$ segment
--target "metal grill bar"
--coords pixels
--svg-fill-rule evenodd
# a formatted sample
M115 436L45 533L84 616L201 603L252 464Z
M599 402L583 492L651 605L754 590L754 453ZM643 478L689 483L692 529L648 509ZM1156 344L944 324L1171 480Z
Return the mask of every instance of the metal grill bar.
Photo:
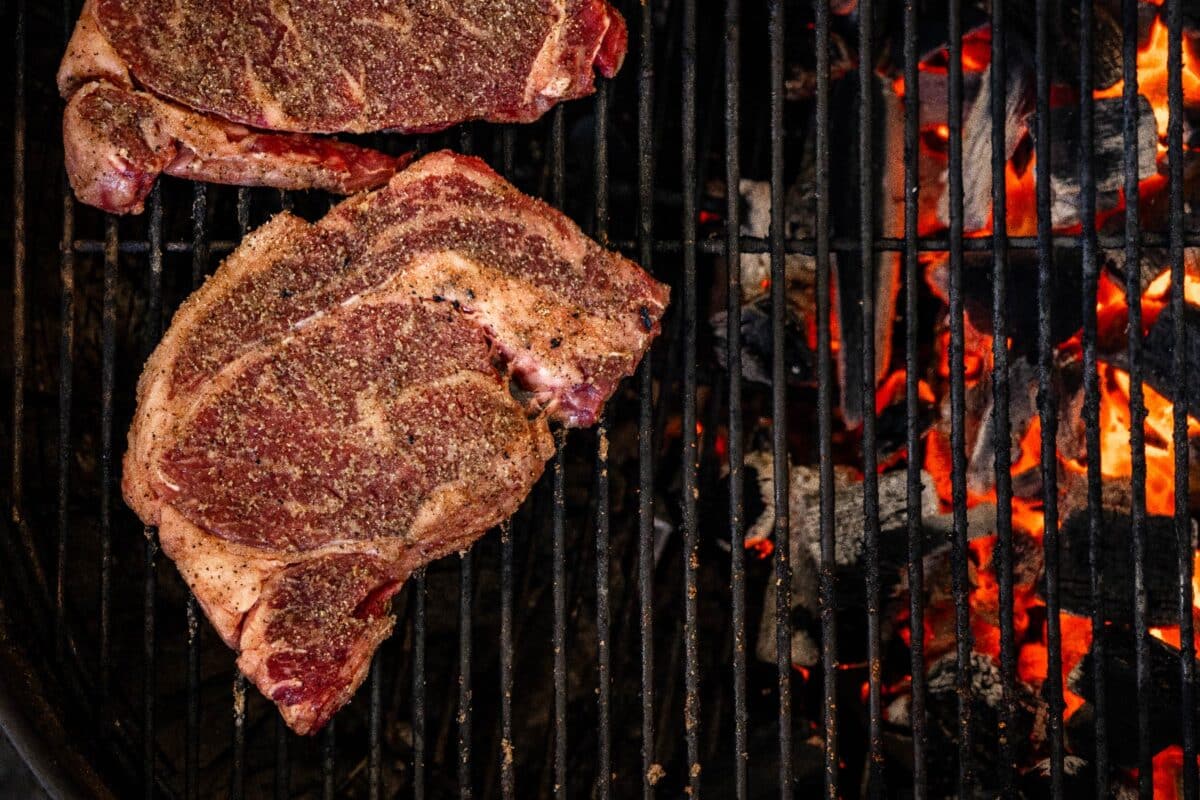
M882 650L880 610L880 571L879 542L880 532L876 426L876 298L877 294L876 257L872 244L875 234L875 206L877 191L873 156L875 75L874 70L874 8L871 0L861 0L859 7L859 144L859 210L862 275L862 310L861 327L863 347L861 377L864 539L866 564L865 587L867 617L868 704L868 755L867 797L881 798L883 758L881 682L882 678Z
M275 759L274 794L276 800L286 800L290 795L290 766L288 737L289 733L281 715L277 715L275 719L275 738L276 742Z
M958 768L959 794L966 797L973 790L972 735L972 699L969 674L973 647L968 604L965 427L965 374L963 268L964 201L963 188L963 82L961 8L960 0L950 0L948 20L949 52L948 107L949 145L949 173L950 271L949 288L951 428L953 525L952 552L952 592L954 597L956 634L956 684L959 714Z
M425 793L426 680L425 675L426 651L426 576L423 568L412 579L413 603L413 644L412 661L413 667L412 706L413 754L413 792L415 800L423 800Z
M740 0L727 0L725 8L725 116L724 120L725 138L726 224L725 248L727 277L727 360L729 376L728 448L729 474L730 578L734 709L734 783L737 800L746 800L748 796L748 722L746 689L746 577L745 573L743 488L744 474L741 345L741 307L742 303L740 237L741 197L736 190L740 182L740 150L739 127L740 103L739 81L740 57Z
M697 475L699 463L696 398L697 388L697 295L696 254L697 214L696 95L696 0L684 0L682 11L682 48L681 143L683 276L682 325L683 388L681 465L683 482L682 513L684 596L685 692L684 722L687 757L688 794L692 800L699 800L701 786L701 769L699 747L700 706L699 689L697 583L699 560L697 512Z
M770 191L771 205L770 228L772 373L772 395L771 399L774 508L775 563L776 664L778 673L779 777L779 793L783 800L792 798L791 663L791 594L789 504L790 471L787 444L787 375L784 354L785 325L787 310L785 289L787 284L784 248L785 201L783 136L784 4L781 0L773 0L768 6L768 32L770 56L769 93L770 103Z
M992 323L993 439L996 504L996 533L995 568L999 585L1000 666L1001 682L1000 735L1001 796L1012 796L1016 772L1014 735L1017 718L1014 692L1016 684L1016 653L1014 623L1014 597L1011 454L1011 430L1009 410L1009 364L1008 327L1006 318L1008 257L1006 164L1007 152L1005 124L1008 87L1008 71L1006 59L1006 17L1004 0L993 0L992 11L990 81L991 111L991 170L993 217L993 292Z
M556 798L567 798L567 763L568 736L567 721L566 628L565 507L564 462L566 443L566 430L560 426L555 432L555 447L553 486L553 553L552 557L553 589L553 669L554 695L554 740L555 744L554 769L554 793ZM559 104L551 113L551 203L559 208L563 207L565 191L565 144L563 107Z
M381 774L382 762L381 739L381 714L382 654L378 650L372 660L369 677L368 742L367 747L368 770L368 797L372 800L378 800L381 796Z
M513 535L511 523L506 522L501 528L501 584L500 627L501 746L500 768L501 782L501 795L504 800L511 800L515 795L514 751L512 725L512 698L513 664L512 660L513 566Z
M27 352L26 291L26 247L25 214L26 186L25 146L26 134L26 50L25 37L27 8L25 0L17 0L15 7L14 52L13 184L12 188L13 214L13 449L11 468L11 518L19 523L23 516L23 478L22 461L24 449L24 399Z
M598 737L596 796L599 800L610 800L612 786L611 675L610 548L610 490L608 446L608 415L604 411L597 425L596 490L596 605ZM609 209L608 110L611 83L601 80L597 87L594 108L594 236L602 246L608 246Z
M67 644L66 603L67 559L70 519L71 412L73 400L75 315L75 254L71 247L74 236L74 199L64 171L62 178L62 234L59 257L60 301L60 341L58 385L58 445L57 449L58 529L56 560L55 611L55 654L61 664L65 659ZM64 45L70 35L69 19L72 4L70 0L64 0L63 8L64 14L63 39ZM13 131L20 136L24 131Z
M151 800L155 793L155 754L157 744L155 738L156 676L156 626L157 588L156 561L158 550L157 528L144 526L143 631L143 774L143 797ZM148 356L154 345L161 336L163 314L162 300L163 267L161 246L163 209L161 185L156 185L149 198L149 240L151 245L148 258L150 298L144 355Z
M325 800L329 800L335 796L336 786L335 755L336 739L335 729L336 719L332 719L327 725L321 736L321 774L322 796Z
M1089 563L1092 597L1092 651L1097 667L1094 671L1095 713L1095 767L1098 797L1107 794L1109 782L1106 713L1107 709L1104 628L1104 567L1101 546L1102 482L1099 424L1099 384L1097 358L1097 313L1096 304L1099 278L1095 227L1096 187L1093 160L1094 138L1093 59L1093 33L1094 17L1093 0L1081 0L1079 9L1080 29L1080 204L1082 256L1083 360L1084 419L1087 461L1087 495Z
M784 251L788 254L815 255L818 239L814 237L796 237L785 240ZM872 244L876 253L905 253L910 243L905 238L877 236ZM950 250L949 238L925 235L912 240L919 252L940 253ZM770 238L745 235L740 237L740 250L745 253L770 253ZM829 240L831 251L859 254L862 245L857 237L835 237ZM680 254L684 248L680 239L660 238L649 244L655 253ZM76 239L72 246L77 254L104 253L104 240ZM1038 250L1039 238L1011 236L1008 242L1009 252ZM1139 236L1143 247L1167 247L1170 241L1168 235L1144 230ZM964 239L963 248L965 252L990 252L992 248L991 236ZM717 239L700 239L696 244L699 253L706 255L724 255L725 244ZM1053 235L1051 241L1054 247L1069 250L1081 248L1079 235ZM1104 249L1119 249L1125 246L1125 235L1106 235L1097 235L1098 246ZM143 240L125 240L118 246L122 253L145 254L150 246ZM610 240L609 247L627 254L637 254L642 246L635 240ZM193 242L174 241L164 244L164 251L171 254L192 252ZM229 253L237 244L228 240L213 240L205 244L214 253ZM1184 233L1182 240L1185 247L1200 247L1200 235Z
M71 246L74 237L75 213L74 199L65 172L61 177L62 205L62 233L59 256L60 302L60 328L57 471L58 501L58 534L56 560L55 612L55 652L61 664L66 652L67 636L66 611L67 559L70 519L70 470L72 450L71 413L73 400L75 313L75 254ZM63 9L64 16L63 37L64 45L70 35L71 0L64 0Z
M1147 625L1147 593L1145 571L1146 543L1146 492L1145 415L1141 353L1142 323L1140 270L1128 269L1126 285L1126 297L1129 317L1128 340L1130 387L1130 442L1131 464L1130 498L1131 508L1131 551L1133 567L1133 631L1135 640L1139 795L1143 798L1153 797L1153 780L1150 743L1150 704L1149 633ZM1134 0L1123 2L1123 126L1124 150L1126 265L1141 264L1141 252L1138 239L1140 223L1140 201L1138 189L1138 156L1137 125L1139 88L1137 67L1138 27L1138 3Z
M501 745L500 766L502 800L512 800L515 796L515 744L513 740L513 714L512 704L513 682L513 599L514 591L513 572L514 550L512 522L505 522L501 527L500 644ZM511 177L514 169L515 130L510 126L503 129L502 136L502 168L505 175Z
M107 701L110 684L111 662L111 576L112 554L111 531L111 505L113 486L112 462L113 426L113 403L115 356L115 297L118 267L118 223L115 217L107 216L105 220L106 242L104 265L102 312L101 431L100 534L100 691L103 707Z
M565 798L567 794L567 753L565 605L565 492L564 482L565 430L560 427L555 430L556 450L553 463L552 576L553 592L553 632L554 748L554 778L553 793L556 798Z
M920 284L919 262L916 244L919 217L920 185L918 158L920 123L919 115L920 101L917 43L917 10L915 0L906 0L904 11L904 78L906 91L904 145L905 179L905 238L909 245L905 251L905 332L907 481L906 506L908 521L908 558L907 565L910 590L910 634L912 694L910 713L913 738L913 792L915 800L924 800L928 795L925 662L924 647L924 538L921 515L922 478L921 473L922 430L919 421L919 298L916 289Z
M1045 687L1049 721L1051 795L1062 799L1064 790L1064 707L1063 696L1061 610L1059 594L1059 550L1057 464L1057 399L1053 376L1054 342L1052 332L1053 313L1052 296L1054 284L1050 180L1047 170L1037 170L1036 178L1038 269L1038 410L1041 433L1040 451L1044 525L1043 556L1044 560L1048 665ZM1038 164L1051 164L1050 119L1050 66L1048 20L1049 10L1048 0L1037 0L1035 6L1036 124L1035 155Z
M654 559L653 544L653 398L652 355L648 352L638 367L639 403L638 455L639 460L638 501L638 593L641 652L642 724L642 773L643 797L648 800L654 796L657 779L654 756L654 681L653 592ZM654 169L653 138L654 85L653 16L654 0L646 0L641 5L639 40L640 46L638 77L638 246L641 266L653 275Z
M835 562L834 485L832 429L832 394L834 382L832 360L832 294L830 249L830 66L829 62L830 24L828 3L820 0L816 4L815 24L817 89L816 94L816 236L818 343L818 410L820 559L819 592L822 639L824 751L824 789L827 800L837 800L839 780L837 690L837 637L834 572Z
M462 553L460 557L458 638L459 659L458 664L457 730L457 775L459 795L468 800L473 796L473 787L471 779L472 731L472 681L471 674L473 618L473 576L474 558L471 550Z
M1173 412L1174 474L1174 530L1179 551L1180 575L1181 697L1183 754L1183 777L1185 796L1196 797L1200 791L1200 779L1197 774L1195 716L1195 650L1193 618L1193 546L1191 540L1191 522L1188 518L1187 490L1190 485L1186 405L1177 401ZM1175 398L1187 397L1187 333L1184 323L1184 280L1185 274L1183 244L1183 151L1182 22L1183 0L1170 0L1167 5L1168 21L1168 98L1169 112L1168 133L1171 287L1170 306L1173 317L1173 365Z

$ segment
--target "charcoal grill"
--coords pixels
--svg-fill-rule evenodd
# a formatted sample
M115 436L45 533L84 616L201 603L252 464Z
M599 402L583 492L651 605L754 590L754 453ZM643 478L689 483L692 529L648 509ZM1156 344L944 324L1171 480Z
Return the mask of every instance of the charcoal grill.
M1037 367L1044 516L1049 794L1067 797L1056 453L1054 253L1077 249L1083 263L1082 344L1087 453L1100 452L1096 298L1101 250L1123 249L1133 265L1144 247L1168 248L1175 398L1188 396L1183 255L1200 240L1184 227L1182 32L1185 0L1165 0L1170 38L1167 230L1145 231L1138 218L1137 88L1138 2L1124 2L1125 232L1097 234L1093 112L1093 2L1078 3L1081 234L1052 230L1050 171L1036 175L1037 236L1007 235L1004 126L991 126L994 235L967 237L964 224L963 3L948 2L948 234L918 236L920 128L915 112L903 116L903 235L882 234L876 203L881 170L875 62L860 58L854 102L835 94L830 75L832 28L856 33L859 52L872 52L882 24L891 24L911 108L919 106L920 7L859 0L853 24L821 4L661 1L620 4L631 26L631 54L621 74L597 93L524 128L470 125L430 137L371 136L369 142L392 152L448 146L478 153L523 188L565 209L599 240L628 254L674 288L664 337L612 403L597 431L556 435L557 452L545 479L513 521L460 557L433 564L412 579L394 603L400 621L353 703L317 738L296 738L241 677L156 544L118 498L119 464L137 371L176 305L251 228L282 207L319 216L328 197L161 181L140 219L108 218L74 202L62 172L54 71L78 8L15 0L2 15L13 36L5 145L11 147L11 269L4 269L4 385L13 407L0 432L11 469L0 539L0 722L51 794L64 797L315 797L738 796L929 794L938 732L928 726L920 462L906 466L912 733L901 753L890 747L884 708L877 417L863 414L858 464L864 476L866 626L849 629L835 615L834 436L840 402L834 344L835 254L875 285L873 253L899 253L905 287L921 284L920 255L948 253L953 514L951 566L958 664L971 659L963 270L968 253L991 257L995 442L1008 442L1008 258L1021 251L1037 253ZM788 457L799 425L820 469L821 668L808 677L792 667L789 546L775 546L770 564L749 557L741 545L749 508L744 467L750 413L770 416L775 541L788 537ZM787 255L816 258L816 425L797 415L784 356L785 314L772 315L771 390L758 401L743 403L740 255L769 254L771 308L784 309ZM1190 524L1187 491L1175 492L1173 541L1148 541L1141 386L1142 337L1130 335L1132 548L1137 697L1146 699L1152 686L1144 567L1149 547L1177 549L1180 708L1196 707ZM1036 161L1051 163L1050 2L991 2L991 118L1004 118L1006 38L1012 18L1025 13L1036 43ZM1017 730L1010 449L995 448L1002 726ZM785 180L798 136L815 137L816 236L785 237ZM904 291L898 319L905 372L904 439L909 454L921 451L919 295ZM1101 471L1088 459L1087 498L1092 630L1105 628ZM784 97L788 48L811 19L815 40L815 101L797 118ZM970 675L957 671L957 790L968 797L977 780ZM770 235L743 236L738 182L745 173L770 181ZM1094 740L1087 750L1100 795L1111 781L1104 670L1094 670ZM701 318L724 263L726 373L716 369ZM775 614L776 662L771 669L747 657L754 615ZM1180 713L1184 796L1197 797L1195 715ZM875 364L878 308L872 291L862 291L859 316L863 365ZM1137 720L1138 789L1152 793L1150 716L1143 701ZM1176 486L1189 486L1186 416L1174 418ZM1019 778L1011 737L1000 737L1001 794L1013 794ZM847 384L868 412L875 404L876 383L865 366ZM839 660L839 641L864 640L862 664ZM775 607L764 612L751 594L769 581L777 587ZM715 430L726 429L728 479L719 474ZM847 700L859 675L866 686L860 710ZM705 186L724 175L724 201L713 201ZM857 130L856 151L841 155L847 130ZM1140 306L1130 302L1131 330L1140 330ZM678 507L659 507L665 482ZM1142 288L1130 269L1129 297ZM1103 662L1104 635L1092 651Z

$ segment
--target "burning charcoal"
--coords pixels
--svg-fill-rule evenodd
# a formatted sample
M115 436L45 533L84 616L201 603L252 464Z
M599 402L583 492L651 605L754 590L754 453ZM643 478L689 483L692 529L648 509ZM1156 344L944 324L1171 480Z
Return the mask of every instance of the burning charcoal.
M1140 288L1144 292L1171 267L1170 254L1166 247L1141 247L1140 252L1140 260L1138 266ZM1124 290L1127 278L1127 271L1125 261L1125 251L1122 249L1104 250L1104 267L1116 283ZM1200 249L1185 247L1184 256L1185 273L1193 280L1200 276ZM1152 225L1146 227L1153 229Z
M785 98L789 103L812 99L816 93L815 47L814 37L811 32L806 32L807 46L801 49L800 60L789 62L784 84ZM857 56L846 43L844 38L835 32L831 32L829 47L830 81L837 81L853 73L857 67ZM841 5L848 5L852 11L858 0L841 0Z
M1122 80L1123 70L1122 54L1123 34L1119 17L1119 5L1112 11L1099 3L1094 6L1093 43L1093 84L1096 89L1109 88ZM1055 83L1078 86L1080 60L1079 43L1080 22L1078 4L1064 3L1052 10L1052 30L1054 79ZM1031 2L1028 19L1034 19Z
M813 466L792 467L789 501L792 613L796 635L791 645L794 663L806 666L820 653L813 643L819 634L818 566L820 554L819 470ZM862 481L852 469L835 467L835 584L837 612L852 626L865 624L864 561L865 532ZM879 485L881 579L885 586L905 586L908 554L906 472L898 471L880 476ZM923 473L922 518L926 555L947 552L953 521L951 514L940 514L931 476ZM759 494L765 511L746 531L747 541L771 538L774 524L772 464L770 452L758 451L746 456L747 467L754 469L759 479ZM774 662L775 650L774 586L768 583L755 653L765 661ZM995 505L982 504L968 511L968 524L971 538L994 533ZM857 638L843 647L859 645Z
M1160 315L1144 340L1142 355L1144 381L1174 403L1179 399L1175 397L1174 344L1174 315L1169 305ZM1196 406L1200 398L1200 308L1185 303L1184 318L1187 338L1185 406L1189 415L1200 416L1200 407Z
M741 318L741 345L742 375L746 380L769 385L772 381L773 344L771 307L770 298L762 297L743 307ZM784 334L785 364L789 385L811 385L815 380L816 354L809 349L804 323L789 304ZM727 311L718 311L710 319L716 343L716 355L721 366L727 368Z
M1079 174L1081 158L1078 108L1073 104L1052 109L1050 125L1053 142L1051 164L1052 218L1055 228L1075 225L1080 222L1080 195ZM1094 154L1092 162L1096 184L1098 208L1102 210L1115 208L1119 202L1119 191L1124 184L1123 165L1123 99L1117 98L1096 99L1094 117ZM1157 173L1157 125L1150 102L1140 95L1138 130L1138 177L1143 179Z
M815 156L811 147L805 147L797 179L788 190L785 197L785 240L815 237ZM765 239L770 233L771 206L770 183L742 178L738 186L744 209L741 231L743 235ZM815 311L816 262L813 256L792 253L785 257L789 301L806 314ZM748 302L769 293L771 282L771 257L769 253L742 253L740 259L743 302Z
M896 314L896 302L900 292L901 258L898 252L869 254L844 253L834 272L840 344L837 353L837 374L840 392L839 398L843 421L851 429L862 423L864 404L863 386L872 382L863 376L872 374L876 388L887 376L892 359ZM884 236L902 236L904 221L904 164L903 110L900 98L877 76L873 93L879 95L881 108L873 134L882 169L878 173L875 196L873 200L876 232ZM856 193L834 189L832 197L842 219L859 217L862 198ZM875 314L872 331L865 333L873 339L874 363L864 366L864 296L872 294ZM842 158L847 159L844 187L856 181L861 164L846 153ZM834 233L847 233L836 228Z
M1035 299L1038 291L1039 267L1037 252L1030 250L1010 252L1006 276L1007 298L1005 321L1012 343L1012 357L1023 355L1034 359L1037 347L1038 305ZM1051 288L1052 322L1052 336L1055 343L1064 341L1077 331L1083 322L1080 300L1082 289L1082 269L1079 248L1059 247L1052 251L1054 280ZM984 334L992 336L993 274L994 265L991 253L968 253L964 255L963 280L964 306L972 327ZM948 280L948 273L942 270L937 274L940 281Z
M988 655L973 652L969 666L970 676L972 763L977 784L971 797L994 797L1001 783L1002 766L998 758L1000 750L1002 683L998 664ZM930 666L928 681L927 716L929 730L929 758L930 796L951 797L957 794L957 766L959 722L957 684L957 656L952 652ZM1014 729L1010 731L1018 764L1028 763L1042 741L1044 725L1038 718L1045 711L1034 689L1018 680L1014 686L1017 712Z
M1180 650L1154 637L1149 637L1148 656L1150 683L1148 698L1139 698L1137 690L1135 638L1129 627L1108 627L1105 636L1106 722L1110 758L1117 766L1134 767L1137 763L1138 702L1143 699L1149 706L1151 752L1156 753L1168 746L1181 743L1181 707ZM1096 726L1094 673L1096 662L1093 652L1089 651L1068 678L1069 689L1089 701L1067 720L1068 743L1075 753L1093 753Z
M919 118L923 128L927 129L948 124L948 73L944 70L923 70L918 73L920 96L919 100L920 110ZM973 98L978 95L981 78L981 73L971 72L963 74L964 86L964 97ZM969 105L963 109L965 115L970 109Z
M1030 426L1038 418L1036 401L1038 381L1036 366L1022 357L1009 361L1009 399L1010 455L1012 465L1019 464L1022 451L1022 443ZM975 442L969 453L967 476L969 489L979 493L986 493L995 487L995 454L993 443L995 421L992 383L990 379L981 383L970 391L984 391L987 399L987 406L975 437ZM1032 487L1032 495L1040 491L1040 470L1033 469L1039 478Z
M1063 788L1065 797L1084 797L1094 793L1095 783L1094 770L1088 761L1076 755L1065 755L1063 766ZM1052 772L1051 760L1047 758L1041 760L1024 772L1019 779L1018 788L1023 798L1042 798L1052 796L1051 776Z
M963 136L963 163L971 165L963 173L964 227L966 231L983 230L990 225L992 210L992 193L991 156L992 150L991 85L990 66L983 73L978 92L964 121ZM1028 128L1027 121L1033 107L1030 77L1022 62L1015 59L1008 70L1006 103L1005 130L1006 160L1011 157ZM939 215L948 220L948 195L943 195L941 203L946 207Z
M840 566L860 566L865 544L865 529L862 481L854 470L844 467L834 467L834 523L836 534L836 563ZM791 471L791 484L789 494L789 518L793 548L797 547L816 563L820 561L820 523L819 468L807 466L794 466ZM907 559L907 480L905 471L896 471L880 476L878 481L881 561L891 564L905 564ZM770 453L759 452L748 455L746 462L755 466L760 477L760 493L767 508L747 533L747 538L767 535L774 525L773 484ZM938 517L938 504L931 476L923 472L922 518Z
M907 419L904 393L902 391L895 401L886 406L876 417L876 439L879 463L884 463L901 453L907 446ZM932 404L919 399L918 406L917 426L918 436L923 436L936 419L936 411Z
M1124 489L1127 498L1127 489L1111 481L1106 483L1106 503L1102 515L1100 538L1103 563L1105 618L1119 624L1131 624L1133 617L1133 562L1130 549L1131 523L1127 502L1113 499ZM1084 487L1081 480L1068 494L1078 495L1075 499L1063 500L1059 582L1060 600L1063 610L1086 616L1092 611L1091 573L1089 563L1089 529ZM1147 617L1149 625L1169 625L1177 621L1179 572L1177 552L1174 546L1174 523L1171 517L1149 516L1146 525L1146 535L1149 542L1165 544L1147 548L1144 566L1147 591Z

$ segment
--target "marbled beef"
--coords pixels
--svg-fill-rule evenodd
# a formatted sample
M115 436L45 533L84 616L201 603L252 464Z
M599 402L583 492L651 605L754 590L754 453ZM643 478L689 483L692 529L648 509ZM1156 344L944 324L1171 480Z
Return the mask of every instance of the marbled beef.
M360 685L375 647L392 630L386 602L414 568L465 547L516 509L540 474L552 447L548 421L590 425L619 380L632 372L658 331L668 291L631 262L592 243L563 215L515 190L478 160L443 152L429 155L395 176L386 188L346 200L315 224L283 213L249 236L209 281L184 304L144 370L124 465L124 497L146 523L159 526L160 539L223 639L240 652L239 667L276 703L292 728L304 734L318 729Z
M287 0L267 4L243 0L87 0L57 76L60 90L69 103L63 120L66 155L71 184L82 201L116 213L137 212L160 172L216 182L351 192L384 184L396 166L393 159L365 148L314 138L311 134L386 130L429 133L472 118L501 122L530 122L555 104L593 91L593 68L610 77L619 67L627 47L624 21L606 0Z

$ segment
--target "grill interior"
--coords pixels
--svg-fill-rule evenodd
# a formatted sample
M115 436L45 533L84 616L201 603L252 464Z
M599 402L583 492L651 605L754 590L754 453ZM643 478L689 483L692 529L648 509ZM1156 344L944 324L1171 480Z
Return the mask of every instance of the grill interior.
M430 137L367 136L362 141L391 153L447 147L480 155L522 189L562 208L595 238L626 253L672 287L672 307L652 354L613 399L598 429L557 435L558 453L520 513L461 557L432 564L392 601L399 622L355 700L318 737L297 738L233 668L234 656L214 637L173 567L119 497L120 461L140 367L178 305L252 229L283 208L316 219L332 202L326 195L160 181L143 216L117 220L74 202L63 173L55 69L79 8L15 0L0 16L13 35L3 141L12 177L3 282L2 387L13 405L0 430L10 467L0 601L0 677L10 692L1 719L55 791L83 796L242 797L694 797L887 796L1035 792L1007 737L985 774L976 699L992 691L960 671L950 677L958 702L948 731L931 710L926 644L921 459L903 461L905 616L883 608L881 485L896 448L920 453L929 422L920 400L938 306L923 288L926 255L947 259L949 479L953 485L947 583L958 664L973 659L967 472L967 263L991 262L992 331L1029 342L1040 398L1045 627L1048 661L1042 693L1045 793L1062 798L1079 789L1069 760L1085 752L1097 793L1132 782L1150 796L1150 717L1138 715L1137 774L1110 757L1104 670L1097 670L1089 739L1069 735L1064 697L1059 551L1054 386L1055 254L1075 251L1082 263L1082 384L1098 384L1096 298L1102 251L1163 249L1172 278L1174 398L1187 397L1187 329L1183 326L1185 249L1200 243L1184 225L1183 0L1165 2L1172 43L1164 227L1144 230L1134 209L1123 233L1096 232L1093 3L1079 3L1080 234L1051 226L1050 170L1036 176L1036 234L974 235L964 217L964 185L979 166L964 155L964 32L989 30L991 74L1004 74L1008 25L1035 42L1036 162L1051 164L1050 2L991 2L987 17L963 3L859 3L852 17L821 3L618 2L630 25L630 51L622 72L592 98L561 106L530 127L467 125ZM1178 554L1172 586L1180 640L1170 662L1179 708L1195 708L1191 528L1187 491L1176 492L1172 524L1150 532L1145 506L1133 508L1128 550L1133 567L1137 696L1169 691L1151 681L1145 574L1153 548ZM872 54L883 41L915 107L929 36L946 43L948 223L943 233L918 235L923 131L915 113L894 117L869 58L845 68L838 40ZM743 379L743 255L767 257L769 310L787 308L789 256L814 259L811 375L791 383L786 312L766 318L768 386ZM772 542L789 537L789 463L812 465L819 482L819 618L798 620L790 604L792 547L743 548L744 533L773 504ZM1012 457L1000 447L995 462L999 725L1018 730ZM864 562L855 617L837 605L848 584L836 575L835 466L851 464L862 472ZM876 263L866 252L894 257L901 290L888 353L879 352ZM811 235L788 235L788 186L810 168L815 200ZM876 356L903 370L904 403L876 416ZM750 236L741 179L764 181L770 201L768 229ZM1184 796L1196 796L1195 716L1179 718ZM1100 553L1101 474L1087 469L1088 556ZM996 347L997 441L1009 440L1007 347ZM1186 414L1175 419L1174 485L1189 487ZM889 174L913 200L888 221L877 198ZM796 663L794 631L819 630L819 663ZM910 674L907 726L890 715L896 671ZM1128 65L1138 50L1137 0L1118 26ZM1034 330L1010 321L1010 295L1028 290ZM1087 597L1104 598L1104 559L1087 560ZM1087 397L1087 454L1100 448L1098 399ZM1035 264L1031 286L1005 283L1018 256ZM995 228L1006 232L1004 179L992 191ZM1123 165L1136 188L1137 142L1126 139ZM1089 608L1095 631L1111 623L1100 602ZM1004 84L995 85L992 117L1004 117ZM746 457L761 451L772 461L751 475ZM754 478L772 478L771 496L759 498ZM1005 175L1004 148L992 156L992 174ZM1129 486L1147 488L1136 460ZM881 143L888 122L899 150ZM884 631L907 628L907 644ZM1091 651L1104 661L1103 635Z

